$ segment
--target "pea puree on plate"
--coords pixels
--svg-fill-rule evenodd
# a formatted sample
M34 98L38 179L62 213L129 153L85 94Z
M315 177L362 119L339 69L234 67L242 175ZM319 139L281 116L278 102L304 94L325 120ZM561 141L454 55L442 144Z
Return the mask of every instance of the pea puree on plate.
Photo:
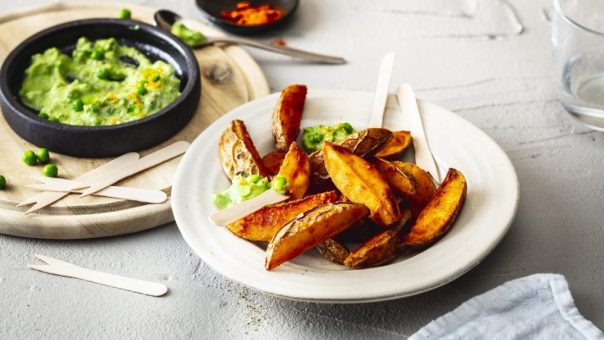
M345 122L331 126L320 125L309 127L303 129L302 142L303 148L308 152L312 152L320 150L324 141L335 142L339 141L343 139L354 132L353 127L348 123Z
M77 40L77 44L70 57L54 47L33 56L30 66L26 69L23 84L20 90L21 100L27 105L39 111L41 117L66 124L90 126L119 124L141 119L162 109L174 101L180 94L180 80L175 76L173 67L162 61L153 62L135 48L119 44L115 38L91 41L84 37Z

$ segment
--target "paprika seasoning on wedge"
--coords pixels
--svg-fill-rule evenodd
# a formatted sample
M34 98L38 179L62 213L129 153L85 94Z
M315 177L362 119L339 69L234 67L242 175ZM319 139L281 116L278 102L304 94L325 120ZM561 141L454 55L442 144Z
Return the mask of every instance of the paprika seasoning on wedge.
M229 21L234 24L242 26L255 26L271 24L281 19L284 14L282 10L275 8L268 4L253 5L249 2L243 1L236 4L234 9L221 12L221 17Z

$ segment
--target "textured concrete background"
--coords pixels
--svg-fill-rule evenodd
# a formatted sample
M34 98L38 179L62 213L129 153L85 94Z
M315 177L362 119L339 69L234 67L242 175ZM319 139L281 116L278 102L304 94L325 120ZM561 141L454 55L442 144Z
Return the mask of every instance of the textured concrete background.
M254 52L275 91L292 82L305 83L312 87L363 90L373 90L379 57L389 50L397 51L398 61L392 82L413 82L420 97L444 105L483 129L507 151L519 174L521 198L518 215L508 235L483 263L451 284L420 296L382 303L359 305L319 305L288 301L258 294L221 277L199 260L187 247L174 224L133 235L97 240L66 242L31 240L0 236L0 338L181 338L186 337L233 338L401 338L468 299L513 278L540 272L556 272L566 275L580 312L604 329L604 213L602 208L604 169L604 135L587 130L570 119L556 101L550 46L550 1L498 0L409 0L403 1L303 0L296 19L281 35L292 45L346 56L351 63L341 67L306 65L268 54ZM25 265L34 261L34 252L55 256L88 267L151 280L163 281L172 290L166 298L154 298L28 270ZM142 3L176 10L200 19L192 0L154 1ZM38 0L0 1L0 11L44 3Z

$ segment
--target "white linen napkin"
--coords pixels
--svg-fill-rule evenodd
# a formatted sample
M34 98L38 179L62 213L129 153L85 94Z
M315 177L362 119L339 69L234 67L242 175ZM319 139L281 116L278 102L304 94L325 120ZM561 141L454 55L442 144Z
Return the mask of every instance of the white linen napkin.
M411 336L409 340L438 339L598 339L604 339L604 333L589 321L583 318L575 306L564 276L557 274L536 274L513 280L467 301L454 310L433 321Z

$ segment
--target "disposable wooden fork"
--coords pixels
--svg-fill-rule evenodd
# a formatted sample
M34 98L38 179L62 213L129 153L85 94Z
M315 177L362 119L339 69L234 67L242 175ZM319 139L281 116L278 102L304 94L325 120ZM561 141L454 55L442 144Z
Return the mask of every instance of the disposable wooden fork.
M95 196L99 196L136 201L144 203L151 203L156 204L165 202L167 199L167 194L160 190L138 188L115 186L110 186L94 194ZM33 184L27 185L27 187L43 191L53 191L71 193L81 193L83 189L89 187L89 185L70 180L59 178L53 178L38 176L32 178L41 183L42 184Z
M35 270L57 275L79 279L100 284L156 297L164 295L168 292L168 288L163 284L145 281L111 274L100 272L77 266L73 264L50 257L36 254L35 257L45 262L47 265L28 265L29 268Z
M95 193L113 184L142 171L181 155L187 150L190 145L188 142L181 141L173 144L148 155L136 161L129 163L123 165L103 178L98 181L92 182L90 187L83 191L80 197L84 197Z

